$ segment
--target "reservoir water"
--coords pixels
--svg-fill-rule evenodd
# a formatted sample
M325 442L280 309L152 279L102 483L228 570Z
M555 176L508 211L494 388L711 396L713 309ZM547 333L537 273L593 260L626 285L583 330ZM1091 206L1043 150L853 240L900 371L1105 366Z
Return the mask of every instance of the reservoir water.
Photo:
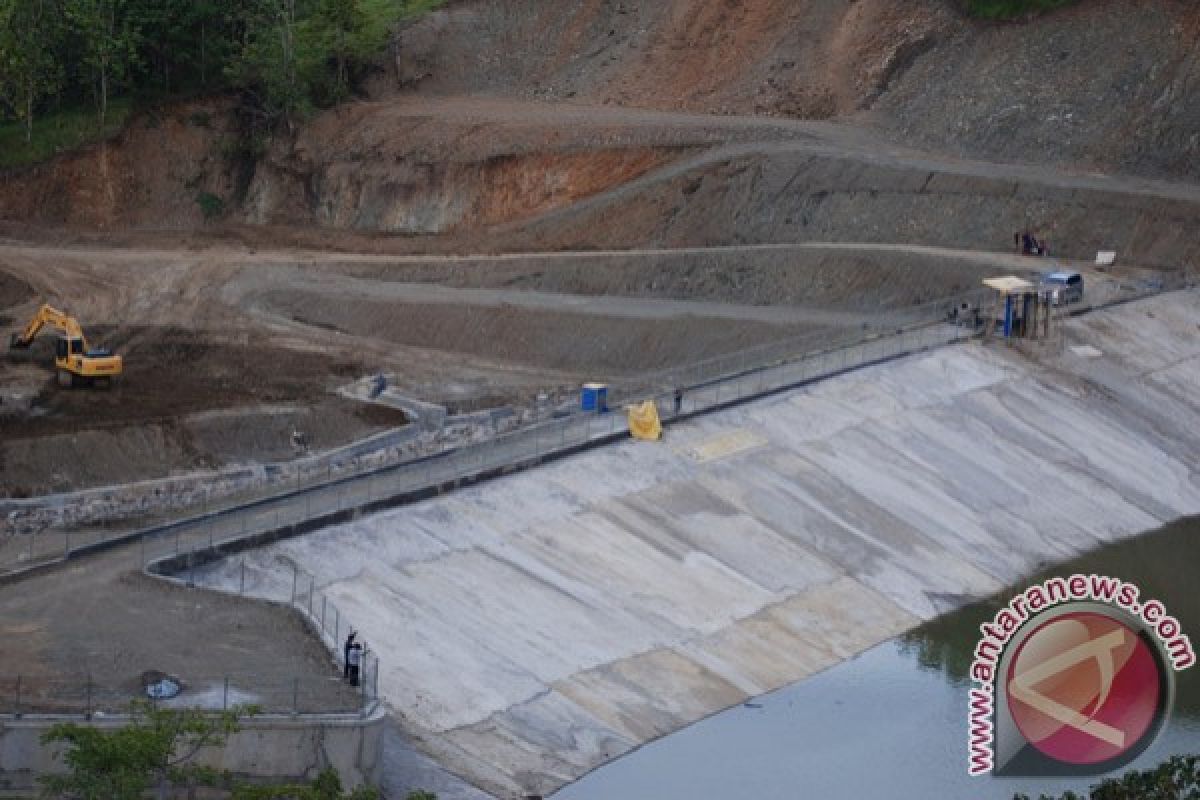
M1103 778L1051 779L972 778L967 775L967 672L982 622L989 620L1009 598L1001 596L967 606L809 679L721 713L649 745L599 769L554 795L555 800L616 800L620 798L654 798L658 800L845 798L1011 798L1015 795L1083 791ZM1157 598L1182 622L1184 631L1200 647L1200 594L1196 579L1200 556L1200 518L1193 518L1105 548L1031 578L1011 590L1019 591L1039 579L1078 572L1109 575L1139 584L1144 599ZM1177 696L1172 716L1157 742L1127 769L1151 767L1171 755L1200 753L1200 666L1176 675Z

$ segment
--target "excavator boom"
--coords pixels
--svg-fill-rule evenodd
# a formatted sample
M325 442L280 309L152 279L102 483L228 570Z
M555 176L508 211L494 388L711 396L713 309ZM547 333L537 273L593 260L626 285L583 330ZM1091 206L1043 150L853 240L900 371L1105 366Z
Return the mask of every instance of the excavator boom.
M67 338L83 338L82 330L77 320L65 313L47 304L42 306L30 321L20 335L14 334L10 343L11 347L24 349L29 347L40 332L47 324L59 330Z

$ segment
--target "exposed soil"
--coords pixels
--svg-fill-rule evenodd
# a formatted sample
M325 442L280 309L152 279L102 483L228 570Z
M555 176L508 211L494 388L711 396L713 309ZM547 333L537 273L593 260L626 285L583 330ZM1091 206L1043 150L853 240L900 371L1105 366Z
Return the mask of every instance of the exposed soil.
M233 135L225 101L182 104L169 110L151 110L135 116L124 131L114 139L54 159L46 163L0 175L0 218L45 223L65 222L75 227L104 230L138 227L194 228L204 225L204 215L197 198L204 192L227 200L232 197L239 178L235 165L224 156L224 147Z
M769 341L810 332L812 327L690 318L658 321L562 313L505 307L455 306L424 306L360 299L353 303L331 304L310 293L280 291L263 298L270 308L357 336L366 336L450 354L459 353L518 364L533 364L574 375L581 381L689 363Z
M320 353L223 341L221 336L171 328L136 326L116 330L95 327L96 338L124 356L125 372L112 388L66 391L49 385L36 402L45 415L21 422L24 435L51 432L65 418L78 418L80 429L92 425L107 427L135 421L168 420L203 411L294 402L296 398L312 395L315 387L335 388L338 377L347 382L361 376L363 366ZM53 372L53 338L44 336L29 352L33 361ZM0 431L5 431L2 417Z
M1187 0L1095 0L1031 21L997 25L969 21L947 0L660 0L454 0L399 32L391 64L374 80L370 97L318 115L276 142L252 172L228 158L231 126L224 100L201 101L137 117L118 138L0 178L0 286L0 337L17 328L42 300L66 307L125 358L126 376L110 391L62 391L52 385L49 335L22 360L0 359L0 398L34 399L29 412L0 408L0 494L34 495L164 476L181 470L288 459L298 430L319 450L404 422L402 415L335 396L335 387L386 370L409 395L463 409L522 403L585 380L675 366L778 338L875 324L889 312L974 287L985 274L1048 267L1011 255L1012 232L1029 229L1050 242L1055 256L1091 261L1097 250L1117 249L1121 263L1194 270L1200 252L1200 9ZM143 670L161 670L195 683L235 670L278 682L303 673L328 686L329 660L293 616L279 609L160 585L131 573L134 554L118 551L0 591L0 651L0 673L95 679L134 690ZM425 301L405 296L405 283L499 292ZM198 201L206 193L222 201L225 213L206 221ZM638 298L619 314L588 299ZM720 312L680 313L679 302L721 304Z
M189 688L223 687L223 676L232 675L232 686L255 693L264 705L279 710L289 708L292 678L302 678L303 701L309 710L356 707L353 692L339 682L330 658L297 615L281 606L172 586L141 574L137 548L130 548L61 569L39 578L33 592L28 582L0 585L0 636L8 644L0 650L0 680L6 692L12 691L12 678L21 675L26 706L48 710L80 708L86 700L88 679L95 685L93 701L109 712L125 710L141 691L140 673L153 668L181 679Z
M996 261L972 262L955 255L826 248L815 245L810 248L742 249L663 252L652 257L634 252L526 259L441 261L357 264L338 264L339 269L356 277L387 281L434 283L455 287L502 288L603 296L649 297L755 305L794 305L868 312L912 305L975 288L981 279L996 269ZM1016 268L1036 268L1037 263L1027 261Z
M778 115L811 119L852 116L908 141L921 140L937 149L1000 159L1127 171L1171 177L1200 176L1200 48L1200 10L1188 0L1170 0L1136 8L1123 0L1093 0L1031 20L997 24L966 19L949 0L881 0L751 0L744 2L674 0L643 5L591 0L457 2L413 24L401 37L397 68L400 85L431 95L487 93L721 114ZM553 41L558 47L526 49L513 42Z
M996 26L966 19L946 0L891 3L880 0L677 0L635 5L602 0L456 0L398 32L395 62L374 79L369 98L316 116L273 147L252 173L227 158L232 132L226 101L200 101L141 115L117 139L2 178L0 232L22 240L0 255L0 317L12 331L43 298L68 308L127 359L125 379L109 392L62 392L50 385L48 336L27 361L0 363L5 393L34 401L32 414L0 414L0 472L6 486L37 492L289 455L290 430L303 429L318 446L332 446L389 424L330 392L375 370L388 370L412 395L465 408L526 401L585 379L675 365L809 330L868 324L882 314L974 287L987 272L1034 267L1006 257L1013 231L1032 230L1060 257L1090 261L1098 249L1116 249L1122 262L1180 270L1200 263L1200 188L1195 183L1200 156L1200 10L1180 0L1135 9L1116 0L1096 0L1031 21ZM543 302L520 296L413 299L395 283L560 294ZM797 315L771 319L738 310L680 312L674 301L796 308ZM583 302L597 295L662 300L630 316ZM388 259L386 255L512 253L513 258ZM222 218L205 221L197 198L207 192L226 203ZM847 244L766 251L755 244ZM340 275L361 281L353 292L337 285Z
M0 271L0 313L9 308L30 299L34 294L30 286L7 272Z

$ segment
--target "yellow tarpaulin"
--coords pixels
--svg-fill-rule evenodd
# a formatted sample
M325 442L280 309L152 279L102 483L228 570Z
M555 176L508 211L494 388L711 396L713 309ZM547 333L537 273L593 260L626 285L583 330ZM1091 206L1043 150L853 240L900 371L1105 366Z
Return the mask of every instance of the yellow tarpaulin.
M647 441L658 441L662 435L662 426L660 421L656 404L652 401L647 401L638 405L628 406L628 417L630 432L634 438Z

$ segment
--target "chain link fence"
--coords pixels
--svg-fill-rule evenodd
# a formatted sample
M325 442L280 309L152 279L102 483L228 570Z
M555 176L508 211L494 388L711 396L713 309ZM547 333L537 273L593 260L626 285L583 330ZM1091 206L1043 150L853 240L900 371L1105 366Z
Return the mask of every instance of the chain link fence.
M337 676L324 677L300 676L271 680L255 675L234 674L165 676L147 684L137 681L121 682L87 675L50 678L38 675L0 676L0 714L19 716L37 714L97 716L127 714L136 700L151 702L161 708L218 711L250 706L265 714L364 714L374 705L373 690L369 688L376 679L378 664L373 658L359 687L354 687ZM179 694L165 698L160 687L166 679L179 688Z

